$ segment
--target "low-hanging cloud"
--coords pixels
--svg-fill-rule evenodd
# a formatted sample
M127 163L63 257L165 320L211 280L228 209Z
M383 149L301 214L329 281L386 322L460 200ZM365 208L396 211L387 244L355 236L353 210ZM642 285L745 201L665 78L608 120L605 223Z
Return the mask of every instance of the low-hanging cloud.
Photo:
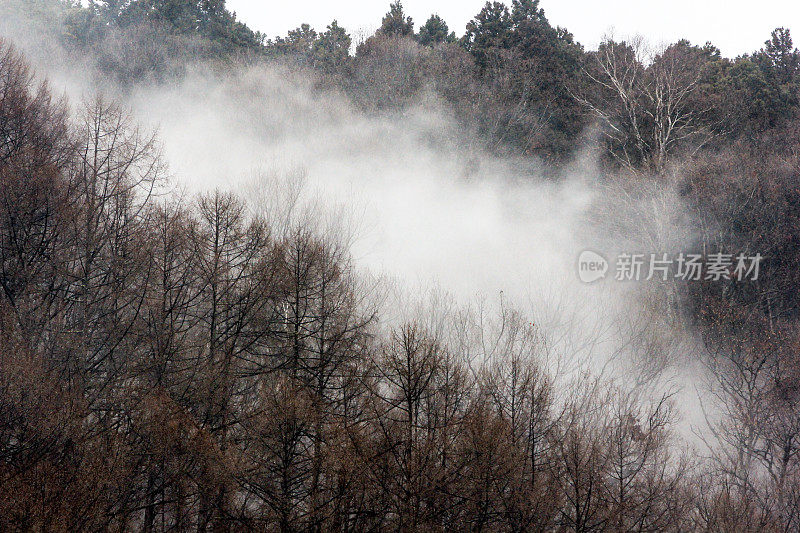
M244 195L271 180L300 179L302 200L348 229L354 262L369 275L387 277L404 292L420 291L420 287L439 286L463 306L485 300L520 307L541 330L549 347L579 362L573 367L630 376L636 373L660 382L686 378L687 331L670 319L669 306L659 284L606 281L588 285L578 280L576 263L581 250L590 249L610 257L617 251L672 252L690 243L690 225L672 186L653 182L633 198L600 174L591 152L582 153L555 178L535 161L501 157L489 152L432 92L422 91L412 107L383 113L368 113L356 107L345 94L320 87L311 75L271 62L219 70L200 63L169 83L145 82L122 88L93 70L92 62L74 58L60 50L59 56L37 54L36 36L14 36L43 72L75 102L97 91L123 102L140 124L157 130L175 184L193 193L225 188Z

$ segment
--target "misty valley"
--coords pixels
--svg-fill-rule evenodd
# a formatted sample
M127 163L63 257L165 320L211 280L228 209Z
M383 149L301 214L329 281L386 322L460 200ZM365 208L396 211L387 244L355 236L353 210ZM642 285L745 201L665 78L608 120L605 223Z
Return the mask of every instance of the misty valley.
M715 45L608 34L597 46L582 45L570 31L552 22L538 0L487 1L463 28L451 28L440 14L418 22L395 0L372 30L303 24L277 38L254 30L222 0L0 0L0 531L213 531L800 532L800 54L787 27L763 35L763 47L728 58Z

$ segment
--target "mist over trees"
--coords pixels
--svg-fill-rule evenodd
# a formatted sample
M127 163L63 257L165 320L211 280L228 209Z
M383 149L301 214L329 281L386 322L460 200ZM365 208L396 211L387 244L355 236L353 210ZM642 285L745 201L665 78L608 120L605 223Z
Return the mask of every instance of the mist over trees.
M421 25L393 1L374 35L355 40L335 19L324 29L304 25L273 39L251 30L218 0L7 1L0 13L37 32L47 27L65 53L86 56L100 73L125 87L145 80L169 85L199 60L221 70L274 61L346 96L363 113L392 117L431 92L490 153L544 163L555 181L561 168L587 149L596 153L603 176L632 197L653 182L674 187L693 216L696 251L735 250L765 256L758 283L739 284L727 279L677 286L677 313L698 338L695 359L704 370L704 426L696 430L701 446L691 449L676 436L680 416L675 393L571 371L570 358L582 348L576 338L553 343L548 331L509 303L468 309L433 299L396 322L382 317L384 287L357 271L346 237L307 221L281 220L267 203L218 191L192 197L173 190L158 135L137 124L123 104L100 94L74 102L58 95L10 39L0 38L0 531L795 531L800 529L800 294L800 55L787 28L773 30L760 50L726 59L714 45L681 41L653 50L643 39L607 37L596 50L586 50L566 29L552 26L536 0L486 3L460 35L435 13ZM632 335L628 343L650 358L650 348Z

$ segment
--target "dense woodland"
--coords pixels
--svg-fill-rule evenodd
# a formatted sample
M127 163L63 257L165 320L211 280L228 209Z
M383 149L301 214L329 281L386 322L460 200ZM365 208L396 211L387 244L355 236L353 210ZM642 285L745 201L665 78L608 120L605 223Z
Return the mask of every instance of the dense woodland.
M0 40L0 531L676 531L787 532L800 530L800 297L800 56L787 29L776 28L759 51L727 59L712 45L680 41L657 51L640 40L605 40L597 50L586 50L566 29L552 26L535 0L487 3L459 36L437 15L418 27L394 2L376 33L357 42L335 21L322 31L305 25L272 40L239 22L221 0L93 0L86 5L50 0L5 0L0 11L40 31L46 27L66 53L91 58L100 73L124 87L144 79L169 85L193 62L205 61L220 69L275 60L345 94L366 113L392 114L430 90L494 153L539 160L555 170L585 149L597 150L602 168L635 194L639 182L673 182L697 219L697 248L759 252L766 257L758 283L713 282L681 287L683 313L703 345L696 355L713 383L713 409L700 451L689 451L673 434L678 415L674 399L582 374L566 381L543 362L551 349L534 323L508 306L486 316L431 306L401 325L380 320L380 287L358 274L345 243L301 226L276 227L234 195L218 192L191 199L171 194L158 139L143 132L118 103L101 96L77 103L58 96L10 39Z

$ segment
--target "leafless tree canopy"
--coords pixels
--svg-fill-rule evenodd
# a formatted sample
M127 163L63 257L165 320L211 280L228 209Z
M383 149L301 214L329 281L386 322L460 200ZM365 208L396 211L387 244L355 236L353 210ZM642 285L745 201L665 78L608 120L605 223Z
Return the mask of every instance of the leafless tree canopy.
M796 115L800 60L786 29L776 31L759 56L725 62L712 46L697 47L683 41L650 53L641 42L604 41L597 51L585 52L566 30L550 26L535 0L514 0L511 8L488 2L459 45L438 16L427 23L421 39L396 1L377 32L350 55L350 37L334 22L320 35L306 25L273 43L247 29L217 1L193 3L189 15L172 17L164 2L92 2L89 8L69 4L70 13L94 13L108 29L99 61L109 68L126 57L125 35L147 50L125 65L130 78L163 63L157 37L169 21L173 38L199 32L231 47L289 56L344 91L360 109L376 114L407 105L425 91L432 91L494 151L559 161L589 123L597 123L605 167L634 177L621 186L643 188L681 170L676 188L702 223L696 232L701 246L730 246L771 256L758 283L664 287L666 323L685 321L698 336L692 356L703 366L703 424L691 450L675 435L680 425L677 394L639 380L589 374L575 361L600 343L578 338L577 323L550 332L501 300L497 308L425 308L396 323L380 315L383 286L356 270L347 236L299 213L299 186L291 180L282 192L262 182L242 197L218 191L190 198L170 189L158 137L136 124L124 106L102 96L70 103L54 94L10 42L0 39L0 531L575 531L716 531L800 532L800 380L798 318L800 127ZM659 374L670 337L652 334L663 322L617 324L627 348L647 358L646 378ZM728 138L734 123L750 136Z

